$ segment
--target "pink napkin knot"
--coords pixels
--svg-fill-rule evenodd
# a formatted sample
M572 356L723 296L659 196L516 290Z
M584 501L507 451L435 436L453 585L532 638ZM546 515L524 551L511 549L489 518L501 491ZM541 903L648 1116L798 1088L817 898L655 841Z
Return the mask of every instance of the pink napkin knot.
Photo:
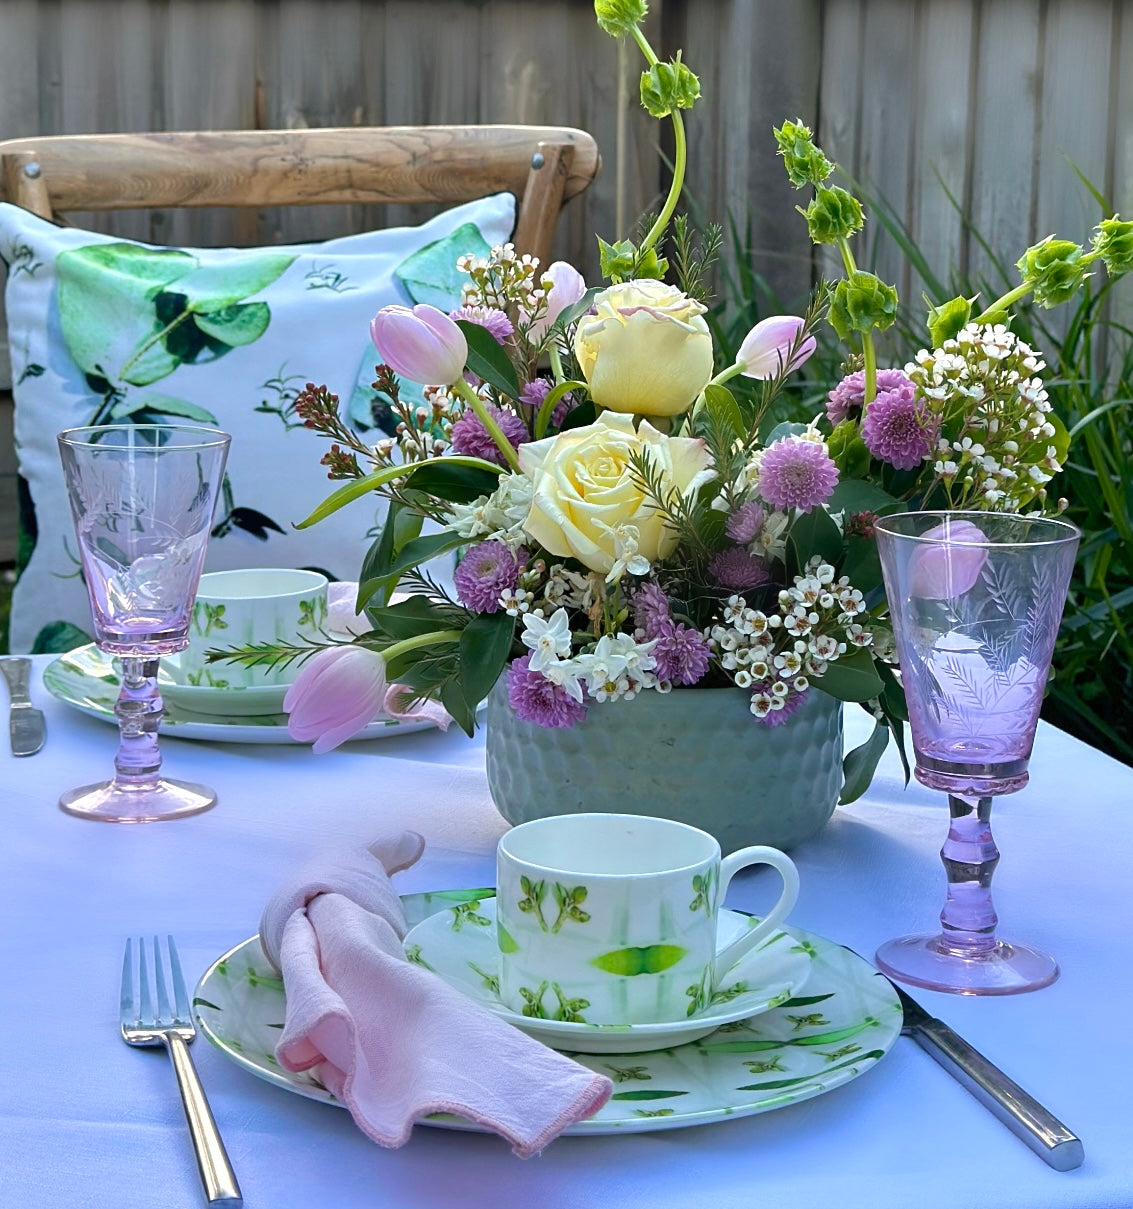
M363 1132L383 1146L396 1147L408 1141L414 1122L437 1112L457 1114L502 1135L521 1158L535 1155L570 1125L594 1114L612 1094L610 1081L532 1039L455 990L430 971L406 960L400 941L407 930L405 916L388 876L416 862L425 842L414 832L331 859L325 859L291 878L267 903L260 926L261 945L270 962L283 973L287 1016L275 1054L284 1068L297 1072L315 1067L328 1090L344 1103Z

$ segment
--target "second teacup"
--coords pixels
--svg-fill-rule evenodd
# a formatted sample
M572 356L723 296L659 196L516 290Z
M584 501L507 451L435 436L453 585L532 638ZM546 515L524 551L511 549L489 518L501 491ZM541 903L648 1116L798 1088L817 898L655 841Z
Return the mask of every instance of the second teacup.
M688 824L649 816L583 813L537 819L517 826L500 839L497 857L497 938L500 957L500 997L509 1008L526 1016L616 1026L677 1021L706 1008L725 983L728 970L778 929L796 901L799 882L794 862L779 850L762 846L743 848L723 858L714 837ZM742 867L768 863L778 871L784 886L777 902L761 922L727 945L718 944L719 912L728 883Z
M168 664L173 680L189 686L235 689L287 684L294 679L298 665L293 662L283 667L245 666L231 662L208 663L206 651L264 643L299 643L319 640L326 625L328 579L318 572L286 568L256 568L210 572L201 577L190 623L188 648Z

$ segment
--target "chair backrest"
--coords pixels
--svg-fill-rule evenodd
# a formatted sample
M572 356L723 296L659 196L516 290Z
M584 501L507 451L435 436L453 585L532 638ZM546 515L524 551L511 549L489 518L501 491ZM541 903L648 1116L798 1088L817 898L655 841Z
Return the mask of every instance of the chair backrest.
M172 132L31 137L0 142L0 197L48 219L71 210L85 211L215 206L233 207L469 201L493 192L510 191L520 200L514 245L547 263L556 220L563 202L586 189L598 172L600 161L595 140L584 131L563 127L468 125L456 126L357 127L266 131Z

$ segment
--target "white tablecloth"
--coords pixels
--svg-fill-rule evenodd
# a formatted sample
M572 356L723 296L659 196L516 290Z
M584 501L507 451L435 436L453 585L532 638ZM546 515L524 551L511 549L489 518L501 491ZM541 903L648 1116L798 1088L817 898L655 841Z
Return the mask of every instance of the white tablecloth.
M1086 1163L1069 1174L1051 1171L913 1043L904 1037L875 1069L832 1093L759 1116L693 1128L625 1136L559 1138L537 1159L521 1161L496 1137L421 1127L400 1151L382 1150L364 1138L344 1111L301 1098L254 1078L200 1039L193 1051L250 1209L519 1207L545 1209L780 1206L897 1209L1133 1206L1130 1005L1133 1000L1133 771L1043 724L1027 790L999 802L993 822L1003 857L994 887L1004 933L1046 947L1063 964L1060 981L1038 993L986 1000L919 992L920 999L1064 1120L1084 1140ZM359 743L320 758L301 747L164 742L166 772L217 787L221 803L201 816L142 827L96 824L66 816L56 805L61 790L105 776L116 744L113 728L56 703L40 688L34 693L48 715L48 744L35 758L11 759L0 735L0 852L5 901L0 933L0 1206L51 1209L192 1209L203 1201L171 1069L162 1051L132 1051L118 1037L118 980L125 936L173 932L191 981L216 957L256 931L262 904L284 874L316 847L350 845L410 826L427 837L426 857L398 878L403 892L492 883L494 843L505 828L486 791L482 740L431 732ZM914 784L905 790L892 753L865 799L841 809L820 836L795 850L804 888L791 921L869 954L889 936L933 925L945 885L938 855L948 815L942 798ZM730 904L758 908L759 873L733 883Z

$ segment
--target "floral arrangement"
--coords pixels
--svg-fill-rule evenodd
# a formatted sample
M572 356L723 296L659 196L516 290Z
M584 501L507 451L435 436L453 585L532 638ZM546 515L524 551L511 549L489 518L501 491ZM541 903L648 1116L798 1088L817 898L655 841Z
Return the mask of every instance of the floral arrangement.
M245 660L305 659L285 704L293 733L324 751L367 723L388 678L440 703L471 734L477 705L504 675L509 704L521 718L544 727L566 727L637 694L730 685L749 697L753 727L784 725L815 691L864 705L877 719L872 739L847 759L845 801L865 789L891 732L901 739L904 710L872 528L877 515L914 506L1019 511L1047 508L1046 487L1067 455L1068 438L1042 384L1043 359L1010 331L1010 307L1028 294L1047 307L1074 296L1097 260L1113 275L1133 265L1133 223L1101 221L1090 249L1051 238L1025 252L1019 287L977 312L976 299L958 298L929 311L927 345L902 366L879 366L875 335L896 319L897 291L856 265L850 243L865 221L859 201L830 180L836 170L800 122L786 122L774 132L791 183L811 193L802 213L813 242L837 247L845 275L820 289L808 315L764 318L721 369L707 322L706 276L719 233L696 234L676 212L686 166L682 112L696 102L700 83L680 58L661 63L641 31L645 0L594 0L598 23L611 36L633 38L645 59L640 100L651 114L672 123L675 150L672 189L640 242L599 243L605 288L592 288L565 262L543 268L507 245L458 263L467 278L462 307L448 316L426 305L383 308L370 330L381 360L374 385L397 419L396 436L371 447L342 423L334 395L310 384L296 403L306 424L333 441L323 460L332 479L346 480L304 525L376 490L389 499L386 523L362 563L357 604L369 627L344 645L245 651ZM849 351L844 375L830 392L825 411L806 424L767 424L774 397L816 348L815 327L825 317ZM741 401L725 385L739 374L760 383L754 402ZM428 560L459 555L450 588L439 582Z

